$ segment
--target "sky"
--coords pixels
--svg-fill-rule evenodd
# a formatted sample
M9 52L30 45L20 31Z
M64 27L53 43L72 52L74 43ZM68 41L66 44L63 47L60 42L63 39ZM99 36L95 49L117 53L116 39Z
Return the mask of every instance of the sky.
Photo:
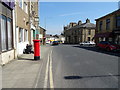
M46 29L48 31L45 33L50 34L59 34L63 32L63 27L67 25L71 22L76 22L77 24L80 19L83 23L84 23L88 17L89 20L90 18L91 23L96 23L95 20L96 19L105 15L114 11L118 9L118 2L39 2L39 12L40 22L40 26Z

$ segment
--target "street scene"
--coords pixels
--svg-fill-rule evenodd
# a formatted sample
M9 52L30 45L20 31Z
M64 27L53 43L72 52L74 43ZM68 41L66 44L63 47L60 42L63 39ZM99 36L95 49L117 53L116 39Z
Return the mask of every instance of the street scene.
M120 87L120 70L119 72L120 64L120 1L114 2L45 2L37 0L33 1L34 0L12 0L7 2L3 0L0 0L0 61L0 86L1 90L11 89L12 90L20 88L20 90L27 89L34 89L38 90L43 89L76 89L80 90L85 89L92 89L90 90L102 89L106 90L110 88L114 90L118 90Z

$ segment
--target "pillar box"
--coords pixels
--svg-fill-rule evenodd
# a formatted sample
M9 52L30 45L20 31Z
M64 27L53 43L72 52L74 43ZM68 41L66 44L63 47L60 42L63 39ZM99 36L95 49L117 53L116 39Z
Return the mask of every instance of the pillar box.
M34 44L34 60L40 60L40 40L33 40Z

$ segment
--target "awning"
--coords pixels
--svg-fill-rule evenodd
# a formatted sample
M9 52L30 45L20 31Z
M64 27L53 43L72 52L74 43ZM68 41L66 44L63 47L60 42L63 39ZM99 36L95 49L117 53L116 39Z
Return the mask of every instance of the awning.
M112 32L107 32L105 33L99 33L94 36L95 38L100 37L112 37Z
M118 30L114 30L113 33L116 34L120 34L120 29Z

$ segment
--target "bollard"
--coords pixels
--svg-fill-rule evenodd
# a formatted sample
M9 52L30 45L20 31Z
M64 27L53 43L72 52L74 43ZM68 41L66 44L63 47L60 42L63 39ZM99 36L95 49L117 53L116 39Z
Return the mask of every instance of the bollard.
M34 44L34 60L40 60L40 40L33 40Z

